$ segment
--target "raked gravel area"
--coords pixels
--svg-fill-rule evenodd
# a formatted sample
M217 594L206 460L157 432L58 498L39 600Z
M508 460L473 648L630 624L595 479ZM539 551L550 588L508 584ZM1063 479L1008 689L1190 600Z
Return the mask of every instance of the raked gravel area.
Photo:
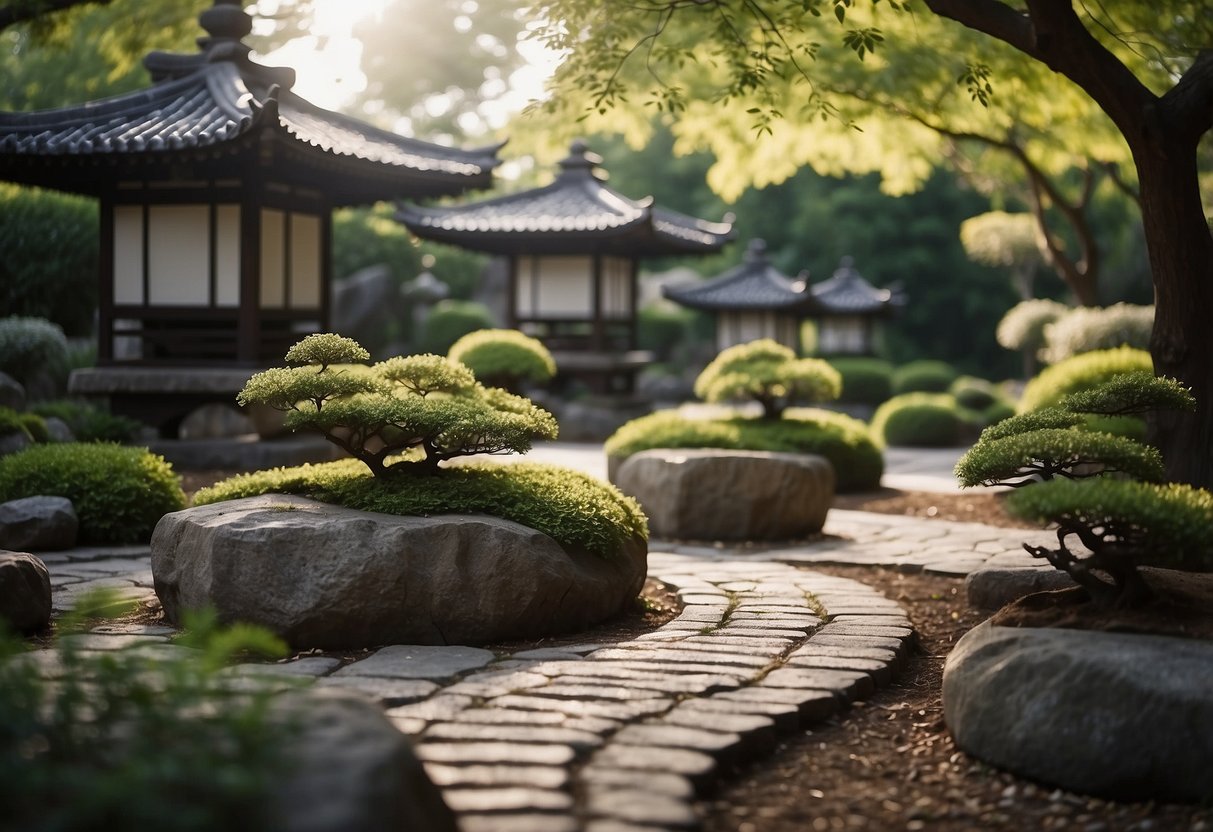
M734 764L767 754L781 735L803 731L891 680L915 636L901 607L858 581L813 572L818 564L866 565L961 576L987 564L1034 566L1020 543L1047 541L1052 534L832 509L821 540L762 548L650 543L649 575L677 592L682 612L657 630L626 641L499 653L476 647L389 645L351 663L312 655L284 663L238 666L233 674L311 676L317 683L359 690L382 704L395 726L415 739L417 753L466 832L615 832L693 829L700 824L694 806ZM147 547L80 549L46 555L58 611L67 610L84 591L100 586L112 586L142 600L154 599ZM81 638L86 650L168 640L169 628L110 625Z

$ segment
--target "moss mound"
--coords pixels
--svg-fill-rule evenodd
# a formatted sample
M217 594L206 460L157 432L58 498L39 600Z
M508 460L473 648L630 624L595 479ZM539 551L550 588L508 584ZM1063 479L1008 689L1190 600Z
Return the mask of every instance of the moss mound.
M32 446L16 454L0 458L0 502L38 495L61 496L72 501L79 520L80 542L95 544L134 544L148 541L157 522L164 514L185 508L185 498L179 480L163 457L150 453L147 449L97 443L64 443Z
M569 469L537 463L472 463L444 468L439 475L427 474L417 466L405 463L389 466L386 477L374 478L364 464L350 459L335 462L271 470L239 475L197 492L194 503L200 505L270 493L294 494L354 509L397 515L487 514L516 522L547 534L563 546L582 549L604 557L614 553L627 540L635 536L647 537L647 521L638 504L607 483Z
M690 419L675 411L660 411L629 422L608 439L604 448L609 457L621 460L641 451L659 448L704 448L818 454L830 460L836 475L836 490L841 493L874 490L878 488L884 465L882 453L863 422L839 413L812 408L789 408L779 420L734 417L717 419Z

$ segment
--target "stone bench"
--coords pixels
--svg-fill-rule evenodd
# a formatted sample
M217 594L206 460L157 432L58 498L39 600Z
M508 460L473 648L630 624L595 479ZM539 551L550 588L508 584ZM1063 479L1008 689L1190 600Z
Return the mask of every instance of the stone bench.
M734 540L788 540L820 532L834 496L835 476L831 463L818 455L714 449L655 449L636 454L623 461L612 479L619 489L637 499L648 516L651 536L667 539Z

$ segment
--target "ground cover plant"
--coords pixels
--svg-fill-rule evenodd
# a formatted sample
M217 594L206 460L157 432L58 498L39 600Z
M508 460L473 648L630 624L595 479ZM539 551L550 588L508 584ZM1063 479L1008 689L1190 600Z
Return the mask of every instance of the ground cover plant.
M78 518L80 542L91 544L134 544L148 541L156 524L163 515L185 507L185 497L178 478L164 458L143 448L100 443L59 443L33 445L17 453L0 457L0 502L39 495L59 496L71 499Z
M892 385L893 365L887 360L869 357L853 357L829 357L828 362L841 376L841 387L839 401L846 403L863 404L877 406L892 396Z
M1213 571L1213 493L1186 485L1167 482L1159 450L1135 440L1094 430L1086 421L1089 413L1104 417L1138 415L1156 409L1192 409L1196 405L1189 391L1176 381L1138 372L1120 375L1103 384L1063 397L1058 405L1022 414L988 429L955 468L962 485L1004 485L1019 489L1007 499L1007 509L1018 517L1057 525L1057 546L1024 546L1027 551L1069 574L1098 606L1133 606L1153 596L1139 569L1143 565L1190 571Z
M563 546L608 557L630 538L647 536L646 518L636 502L610 485L587 475L557 466L525 462L512 464L466 463L446 469L441 477L428 476L407 464L391 466L394 476L374 479L356 460L340 461L238 475L197 492L194 503L200 505L270 493L289 493L361 510L408 516L431 516L439 514L486 514L507 519L547 534Z
M291 722L269 717L269 692L235 691L222 668L238 656L253 654L273 659L285 655L285 645L266 632L242 624L221 632L210 617L194 616L181 643L194 648L170 655L150 653L138 646L108 651L85 651L71 637L57 640L58 667L52 675L19 640L0 633L0 795L5 828L39 832L83 832L87 830L153 828L170 832L208 832L215 829L254 830L274 828L266 795L270 786L290 770L281 748L293 730ZM119 612L114 596L102 594L84 598L70 618L59 625L61 635L83 631L83 621L99 611Z

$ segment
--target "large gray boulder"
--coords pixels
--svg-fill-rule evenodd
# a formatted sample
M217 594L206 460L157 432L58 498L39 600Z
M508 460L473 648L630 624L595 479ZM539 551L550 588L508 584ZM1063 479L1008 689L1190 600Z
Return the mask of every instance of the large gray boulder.
M287 740L283 752L292 769L275 787L270 800L282 829L292 832L345 832L349 830L456 832L455 816L445 804L438 789L429 780L405 736L393 726L379 707L352 693L330 689L314 689L306 692L286 694L275 700L275 712L299 727L299 733Z
M406 517L358 511L293 496L268 495L186 509L163 517L151 541L154 584L169 621L179 623L185 611L213 605L224 620L246 621L265 626L299 647L343 648L390 644L471 644L534 637L583 629L623 611L640 594L646 571L647 543L637 538L609 557L564 549L547 535L510 521L476 515Z
M1213 793L1213 643L1170 637L1066 629L996 627L987 622L964 635L946 661L943 683L944 718L958 745L973 756L1014 773L1073 791L1123 800L1209 802Z
M0 372L0 406L9 408L16 411L21 411L25 409L27 400L25 387L10 375Z
M52 606L49 573L44 563L32 554L7 551L0 551L0 619L19 634L40 631L50 624Z
M636 498L648 516L651 535L668 539L753 540L788 540L820 532L834 496L835 477L832 465L824 457L813 455L714 449L656 449L634 454L620 465L612 480L623 492Z
M79 522L71 500L57 496L33 496L0 503L0 549L27 551L46 551L66 549L76 546Z

